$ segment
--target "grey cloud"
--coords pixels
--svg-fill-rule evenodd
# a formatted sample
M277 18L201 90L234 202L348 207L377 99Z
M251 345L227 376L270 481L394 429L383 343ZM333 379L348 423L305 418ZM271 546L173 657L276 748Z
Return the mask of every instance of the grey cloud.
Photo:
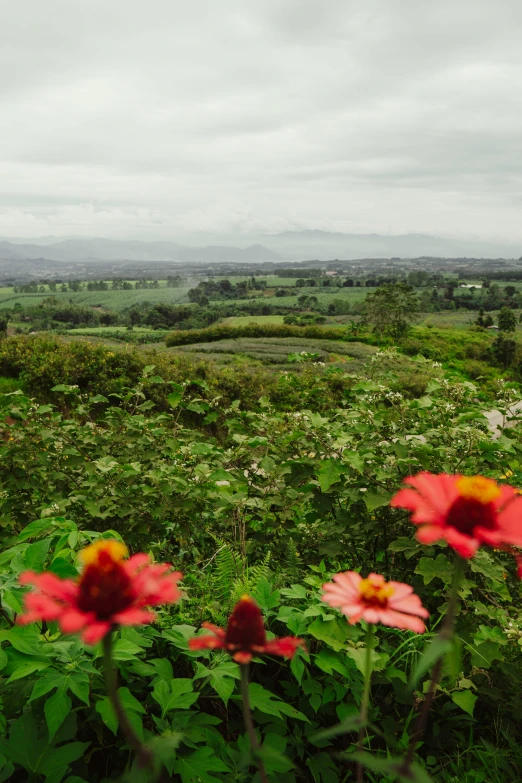
M518 213L522 183L522 54L519 43L522 24L522 5L517 0L422 3L417 0L328 0L224 0L220 4L206 0L110 0L19 0L3 5L0 36L0 235L22 236L42 233L175 238L184 231L250 232L304 228L386 232L429 231L437 233L499 235L522 241L522 227Z

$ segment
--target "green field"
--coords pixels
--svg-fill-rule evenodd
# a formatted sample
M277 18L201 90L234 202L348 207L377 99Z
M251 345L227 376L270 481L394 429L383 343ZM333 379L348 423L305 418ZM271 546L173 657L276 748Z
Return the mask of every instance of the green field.
M221 323L230 326L238 326L252 323L261 324L280 324L284 323L284 316L278 315L251 315L246 316L234 316L222 319Z
M64 304L72 304L80 306L99 306L110 310L121 311L143 302L175 304L187 303L189 287L177 288L165 287L157 289L146 289L114 291L98 291L60 292L53 294L14 294L12 288L0 288L0 309L12 308L18 303L25 307L37 306L51 295Z

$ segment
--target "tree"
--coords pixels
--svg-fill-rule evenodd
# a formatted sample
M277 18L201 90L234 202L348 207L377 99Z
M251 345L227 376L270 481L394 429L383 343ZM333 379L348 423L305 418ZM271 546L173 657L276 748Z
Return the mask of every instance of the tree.
M372 325L375 332L382 334L387 334L395 338L401 338L408 330L409 324L415 317L418 310L418 300L412 287L404 282L394 284L386 284L367 296L365 303L364 320Z
M507 297L510 298L514 297L516 293L516 287L512 285L507 285L504 290Z
M7 336L7 332L9 319L7 315L3 314L4 315L0 315L0 339L1 339Z
M514 332L516 327L516 317L514 312L511 308L507 307L502 307L499 314L498 319L498 326L500 331L507 332Z
M493 344L493 352L498 363L506 370L513 362L516 356L517 344L516 340L512 339L501 334L499 334Z

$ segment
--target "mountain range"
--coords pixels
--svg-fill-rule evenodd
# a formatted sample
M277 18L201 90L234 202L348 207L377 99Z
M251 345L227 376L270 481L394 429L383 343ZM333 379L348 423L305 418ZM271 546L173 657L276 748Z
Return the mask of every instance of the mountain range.
M61 262L109 260L114 261L122 260L150 262L155 261L190 262L261 262L318 260L380 258L417 258L425 256L444 258L474 257L479 258L519 258L522 254L522 242L518 244L491 240L448 238L419 234L393 235L336 233L314 230L259 235L254 237L227 236L223 245L215 234L208 245L209 235L193 235L188 245L165 241L121 240L98 238L71 238L53 241L51 237L31 242L0 240L0 260L44 259Z

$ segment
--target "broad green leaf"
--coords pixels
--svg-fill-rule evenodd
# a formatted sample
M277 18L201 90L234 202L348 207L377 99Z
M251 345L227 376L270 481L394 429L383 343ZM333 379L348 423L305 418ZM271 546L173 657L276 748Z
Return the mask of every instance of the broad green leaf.
M26 677L38 671L42 671L51 665L50 661L44 662L46 661L33 660L35 661L28 661L17 666L6 682L9 683Z
M325 621L322 617L317 617L315 621L308 627L308 633L317 639L321 640L336 651L339 651L346 648L346 641L348 637L348 630L346 620L339 618Z
M423 576L425 586L436 578L441 579L445 584L449 584L452 578L454 569L452 565L444 554L440 553L435 559L422 557L416 567L415 572Z
M392 495L387 493L376 492L368 490L367 492L363 493L363 498L367 508L370 512L382 506L387 506L389 502Z
M182 392L175 391L170 393L167 397L169 404L172 408L177 408L183 396Z
M52 740L56 732L68 715L72 705L69 697L67 696L64 688L58 688L52 696L46 700L44 707L44 711L49 732L49 738Z
M24 568L28 570L39 572L42 571L45 563L51 542L51 538L48 537L31 544L26 549L24 555Z
M339 773L336 765L330 754L323 752L308 758L306 763L310 770L314 783L339 783Z
M252 709L256 709L265 714L273 715L280 718L282 713L300 720L308 721L304 715L291 706L282 701L276 696L258 683L249 683L249 696Z
M18 541L22 542L34 537L47 530L51 529L55 526L55 522L54 518L46 518L35 520L27 525L18 536Z
M322 492L327 492L333 484L339 480L343 472L343 468L342 463L338 460L329 459L323 461L317 474L317 478Z
M473 717L474 706L476 701L478 697L469 690L465 690L463 691L459 691L452 693L452 699L459 707Z
M392 780L397 780L401 783L433 783L430 777L420 765L416 763L412 763L406 769L404 759L379 756L364 752L351 753L344 758L360 762L363 766L376 772L384 774Z
M162 710L162 718L171 710L188 709L198 698L199 693L194 693L193 684L192 680L187 678L179 678L168 683L163 680L157 682L152 693L152 697L157 701Z
M142 704L133 696L127 687L119 687L118 690L118 694L120 698L122 705L126 711L134 711L138 713L146 714L146 711Z
M4 650L0 647L0 671L7 665L8 659L6 654Z
M174 767L174 771L181 777L182 783L221 783L220 779L211 774L213 772L223 772L230 773L231 771L223 761L216 756L213 749L209 747L199 748L190 755L176 760Z
M96 702L95 708L104 723L115 736L117 733L118 721L108 697L103 697Z

